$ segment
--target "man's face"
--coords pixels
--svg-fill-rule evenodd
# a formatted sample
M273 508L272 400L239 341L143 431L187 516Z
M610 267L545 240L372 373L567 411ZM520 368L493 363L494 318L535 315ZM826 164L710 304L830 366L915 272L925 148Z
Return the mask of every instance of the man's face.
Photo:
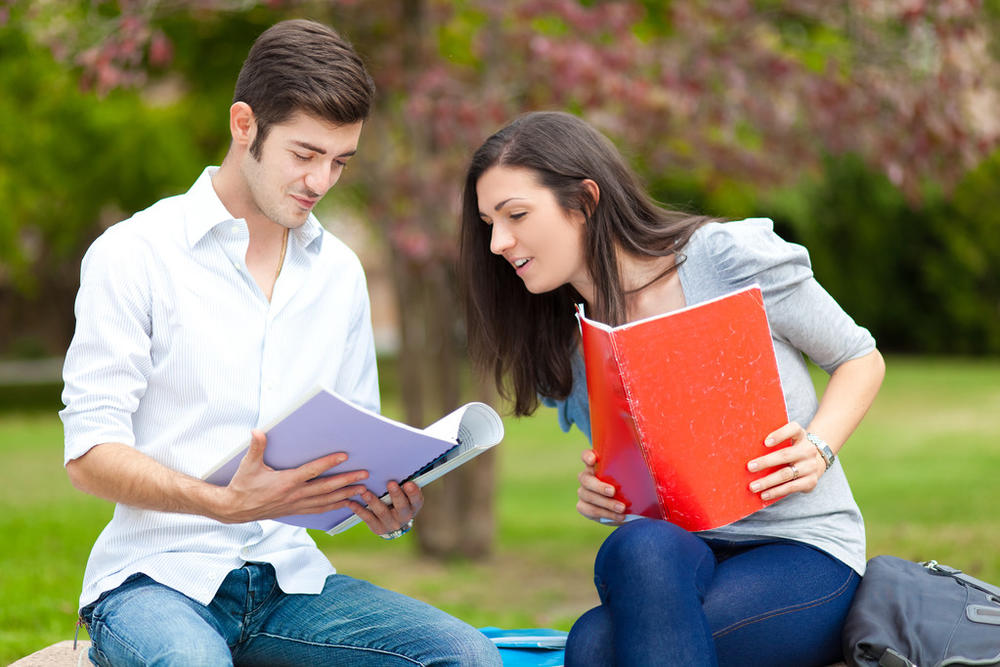
M246 184L251 206L273 222L287 228L296 228L302 225L315 205L339 179L347 162L356 152L363 122L346 125L336 125L297 111L288 121L272 126L262 145L259 159L246 152L239 168Z

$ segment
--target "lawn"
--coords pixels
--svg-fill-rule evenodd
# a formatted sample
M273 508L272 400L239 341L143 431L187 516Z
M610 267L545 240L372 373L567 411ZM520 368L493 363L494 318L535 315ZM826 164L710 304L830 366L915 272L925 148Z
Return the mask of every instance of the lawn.
M867 521L869 554L890 553L917 560L935 558L995 583L1000 581L1000 488L996 481L1000 465L1000 360L947 360L889 357L886 383L868 418L842 453L842 459ZM590 571L592 558L607 529L579 518L574 509L578 453L586 444L580 433L561 434L552 411L544 408L532 419L507 420L507 437L499 449L498 539L494 556L484 562L457 561L442 563L421 559L413 552L413 539L384 543L360 527L336 537L316 534L317 541L340 570L422 598L478 626L569 628L574 618L595 603ZM73 636L77 596L89 547L111 514L111 505L73 490L62 471L61 425L53 411L0 410L0 526L6 547L0 553L0 664L5 664L44 645ZM386 412L394 413L391 393Z

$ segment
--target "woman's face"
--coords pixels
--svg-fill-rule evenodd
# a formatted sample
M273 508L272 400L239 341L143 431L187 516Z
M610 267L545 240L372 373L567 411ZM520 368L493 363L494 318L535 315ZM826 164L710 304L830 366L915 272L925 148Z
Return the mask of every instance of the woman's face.
M477 195L480 217L491 229L491 251L505 259L530 292L537 294L548 292L570 282L586 299L591 291L589 273L586 269L584 247L585 220L582 212L563 209L551 191L539 183L533 170L519 167L494 166L484 172L477 182Z

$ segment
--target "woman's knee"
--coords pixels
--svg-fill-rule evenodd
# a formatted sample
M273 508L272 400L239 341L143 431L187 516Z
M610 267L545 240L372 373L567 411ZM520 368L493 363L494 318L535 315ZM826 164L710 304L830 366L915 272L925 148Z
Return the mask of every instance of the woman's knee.
M653 520L637 520L625 524L617 529L606 539L597 556L595 567L596 574L600 576L615 572L645 570L649 569L664 574L673 572L680 576L694 574L709 562L714 563L712 552L704 542L696 536L668 522Z
M610 615L606 607L600 605L590 610L580 617L573 625L567 638L565 654L565 667L571 667L583 665L598 665L613 664L614 660L613 646L613 633Z

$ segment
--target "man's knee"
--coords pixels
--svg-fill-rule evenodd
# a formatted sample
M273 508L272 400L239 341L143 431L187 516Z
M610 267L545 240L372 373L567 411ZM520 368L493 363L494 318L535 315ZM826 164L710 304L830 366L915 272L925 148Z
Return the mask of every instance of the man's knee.
M167 665L232 665L232 656L226 641L216 628L198 612L204 609L192 600L142 575L131 579L101 600L87 616L87 627L93 643L92 655L97 664L128 665L148 664Z
M454 657L440 664L445 665L454 665L458 666L473 665L487 667L500 667L502 663L498 649L490 639L477 630L469 626L468 630L459 634L450 633L450 646L447 652Z

